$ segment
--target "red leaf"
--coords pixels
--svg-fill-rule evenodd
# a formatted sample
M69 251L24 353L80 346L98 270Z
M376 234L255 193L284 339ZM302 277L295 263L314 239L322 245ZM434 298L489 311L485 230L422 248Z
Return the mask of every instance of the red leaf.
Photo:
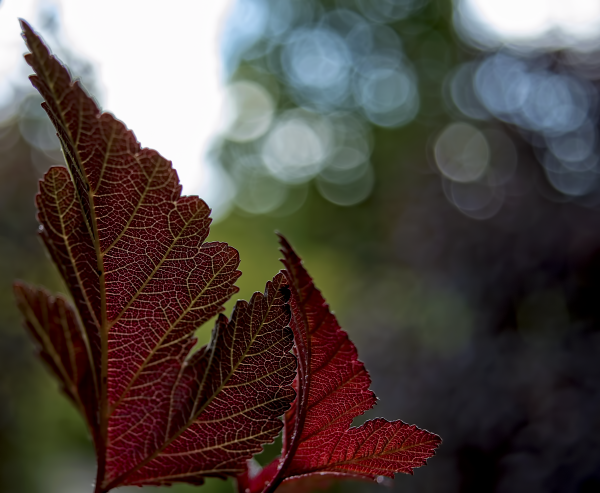
M392 422L382 419L374 419L358 427L351 427L353 419L374 406L377 397L369 390L370 378L362 362L358 361L356 348L342 329L298 257L285 238L280 237L286 270L291 290L292 319L290 324L294 333L299 364L297 382L298 396L291 409L286 413L282 457L252 477L247 473L238 479L241 492L274 491L282 481L312 475L342 476L374 480L382 476L393 477L395 473L412 473L414 468L424 465L442 440L436 435L398 420Z
M97 415L97 398L96 385L93 380L94 372L90 365L88 342L81 330L74 309L61 297L52 297L47 291L30 287L22 283L15 283L14 289L18 306L25 317L25 326L37 343L40 355L58 379L64 392L85 417L92 432L98 429Z
M97 493L125 484L166 484L177 480L201 485L205 476L235 475L242 472L248 459L276 436L283 425L278 418L287 410L295 395L292 385L296 363L291 351L293 336L289 326L289 289L282 273L267 284L264 295L256 292L249 303L238 301L230 321L219 315L210 344L192 355L195 329L223 310L223 305L238 289L233 285L239 276L237 251L224 243L205 243L210 228L209 207L197 197L182 197L178 177L170 162L153 150L140 147L133 133L111 115L101 111L25 22L21 24L30 53L25 58L37 74L30 78L45 100L44 107L54 123L63 148L68 168L53 167L44 175L36 200L42 237L69 288L79 317L63 298L53 298L45 291L19 284L14 287L20 307L46 361L59 378L66 393L85 414L94 438L98 461Z

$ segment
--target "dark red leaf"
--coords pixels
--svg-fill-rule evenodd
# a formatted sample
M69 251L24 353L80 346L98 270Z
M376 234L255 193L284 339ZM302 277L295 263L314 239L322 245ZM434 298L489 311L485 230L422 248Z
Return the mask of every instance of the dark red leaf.
M280 237L284 261L291 290L292 326L296 342L295 348L299 363L297 383L298 397L290 410L286 412L282 456L253 477L247 473L239 479L240 490L249 492L272 491L282 482L309 475L332 475L374 480L382 476L393 477L395 473L412 473L414 468L424 465L442 440L436 435L398 420L392 422L382 419L374 419L358 427L352 427L352 420L374 406L377 397L369 390L370 378L362 362L358 361L356 348L342 329L298 257L284 237Z
M85 417L92 432L98 430L97 411L97 384L93 381L94 373L90 365L88 341L82 332L75 313L70 304L61 297L53 297L44 289L30 287L22 283L15 283L14 289L18 306L25 318L25 326L37 343L41 357L58 379L64 392Z
M179 481L201 484L205 476L239 475L247 460L277 435L282 425L279 419L294 398L295 358L290 352L294 337L289 328L287 279L280 273L267 286L264 294L256 293L248 303L238 301L230 322L220 314L210 344L192 355L195 329L223 310L223 305L238 289L233 285L239 276L237 251L224 243L206 243L210 222L208 206L197 197L182 197L178 177L170 162L151 149L141 148L133 133L110 114L102 112L26 23L22 22L24 36L31 53L25 58L37 74L30 78L45 100L44 107L55 126L63 148L68 168L55 167L46 172L36 199L41 234L72 295L80 319L65 301L21 284L14 287L28 326L41 347L41 354L60 379L65 391L87 416L98 454L97 493L125 484L163 484Z

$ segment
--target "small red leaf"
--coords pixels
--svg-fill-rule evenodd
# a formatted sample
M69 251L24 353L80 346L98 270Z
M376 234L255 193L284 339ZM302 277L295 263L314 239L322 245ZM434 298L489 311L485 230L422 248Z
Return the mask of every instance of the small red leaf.
M210 222L208 206L198 197L182 197L178 177L171 164L154 150L142 148L126 125L98 107L26 23L22 22L24 37L31 52L24 57L37 74L30 78L45 100L44 107L55 126L63 148L68 169L54 166L44 175L36 200L42 237L71 292L81 325L66 301L18 284L15 288L20 307L46 361L59 378L65 390L86 415L96 447L98 466L96 492L100 493L125 484L166 484L177 481L200 484L205 476L237 475L243 471L247 459L273 440L283 426L279 418L294 399L295 357L290 353L294 337L288 326L289 314L287 279L280 273L267 286L264 294L256 293L249 302L238 301L231 320L219 315L210 344L192 355L195 329L223 310L223 305L238 289L234 284L240 274L238 251L222 242L206 243Z
M382 476L393 477L395 473L412 473L414 468L424 465L442 440L436 435L400 421L374 419L358 427L352 427L352 420L374 406L377 397L369 390L370 378L363 364L358 360L356 348L342 329L298 257L285 238L280 237L286 270L291 290L292 319L290 325L294 333L299 364L297 383L298 397L291 409L286 413L282 457L252 477L247 474L239 479L240 490L249 492L272 491L283 481L315 474L351 477L374 480Z
M64 392L86 418L90 428L94 433L98 428L97 405L97 386L94 381L87 342L73 309L69 303L61 297L52 297L46 290L29 286L23 283L15 283L14 290L18 306L25 318L25 326L38 345L40 356L58 379Z

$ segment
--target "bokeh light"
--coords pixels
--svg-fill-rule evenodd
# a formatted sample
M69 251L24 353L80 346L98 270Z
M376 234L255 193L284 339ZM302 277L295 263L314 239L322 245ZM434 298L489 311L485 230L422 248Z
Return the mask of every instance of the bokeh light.
M355 5L341 3L337 8L322 10L313 2L302 2L259 0L239 0L234 4L223 41L228 73L254 74L246 83L254 82L270 92L275 91L279 98L280 110L275 112L273 122L265 136L256 129L256 135L246 139L233 138L227 129L222 135L230 141L221 148L222 161L228 173L235 173L239 166L233 162L246 153L259 155L268 173L284 185L306 183L317 177L316 188L323 198L337 205L348 206L359 204L370 196L377 178L369 161L372 146L369 134L372 125L392 129L408 125L415 120L421 108L418 75L410 59L406 56L400 36L388 23L402 20L420 10L427 2L407 0L388 0L372 5L368 2L359 2ZM248 105L261 106L263 97L248 93ZM252 146L235 148L240 143L257 140ZM291 104L301 109L293 110L286 108ZM241 184L238 193L245 195Z
M318 115L299 109L286 112L279 116L278 120L264 142L262 150L262 156L267 167L275 176L284 182L293 183L301 183L307 181L316 176L323 166L331 151L333 140L332 130L328 120Z
M435 155L437 166L446 177L456 182L469 182L477 180L486 170L489 163L490 155L489 147L484 135L473 126L463 123L455 123L448 126L437 139L435 146Z
M419 107L419 100L417 86L414 73L409 67L395 60L384 58L364 62L361 68L361 73L357 78L355 88L355 97L364 110L368 119L378 125L385 127L393 127L403 125L411 121L417 114Z
M350 53L342 38L335 32L323 27L318 27L311 29L299 29L290 35L282 51L282 65L291 83L297 90L301 99L306 99L317 107L339 107L348 96L351 65Z
M596 178L598 158L597 129L598 93L590 67L590 55L584 58L567 56L569 67L581 62L582 71L570 70L545 52L522 54L526 46L540 50L539 42L546 37L546 22L559 22L556 12L551 15L546 11L549 4L540 0L539 5L525 2L527 8L532 8L532 16L528 17L525 9L520 20L524 23L522 29L531 36L530 42L514 33L501 32L503 19L497 18L498 38L512 44L500 51L483 53L479 60L464 63L448 76L445 85L446 100L451 110L472 120L489 121L493 117L520 130L522 137L533 143L533 148L550 186L560 194L555 199L596 195L599 183ZM457 2L456 16L463 15L470 7L464 2ZM526 24L539 22L545 26L540 32L527 28ZM480 2L483 8L503 8L491 2ZM576 2L573 12L588 6ZM590 23L594 18L594 7L589 8ZM574 17L565 14L566 22L571 22ZM475 26L478 22L474 17L469 23ZM521 29L517 24L513 24L514 29ZM592 49L590 44L585 44L586 49ZM564 47L572 46L565 42ZM597 202L587 201L588 205Z
M374 184L374 174L372 169L369 165L364 165L357 169L358 173L353 173L352 179L345 178L341 181L338 176L335 182L327 179L327 175L322 174L317 182L317 187L322 196L334 204L344 206L350 206L358 204L363 201L371 194Z
M274 111L274 102L269 92L257 83L249 81L237 81L227 86L225 94L225 102L221 117L223 118L223 133L227 139L237 142L243 142L255 140L265 134L272 122Z
M260 156L255 155L253 156L241 156L238 168L234 176L238 191L235 197L235 204L243 210L252 214L263 214L274 211L284 203L287 195L287 186L271 175L265 167Z
M43 151L60 150L60 142L56 134L56 131L48 118L46 113L40 103L42 98L36 97L30 97L25 100L21 106L21 112L19 120L19 130L23 138L34 148Z

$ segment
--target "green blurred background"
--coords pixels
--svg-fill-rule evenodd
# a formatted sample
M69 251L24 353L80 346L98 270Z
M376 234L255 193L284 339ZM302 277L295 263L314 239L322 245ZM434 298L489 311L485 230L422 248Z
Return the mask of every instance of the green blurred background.
M238 0L227 15L221 41L229 107L228 124L211 148L217 174L232 193L215 208L219 221L212 227L211 239L229 242L241 253L240 298L247 299L280 269L275 229L285 234L299 252L369 369L380 403L366 416L402 419L442 435L444 442L435 458L412 476L397 476L392 489L407 492L600 492L600 176L598 139L600 59L595 29L579 37L557 25L540 34L506 39L473 20L470 3L433 0ZM95 467L92 447L82 422L33 353L13 301L10 284L17 277L62 292L64 287L37 237L33 197L43 171L63 160L37 95L20 85L0 110L0 492L62 493L90 491ZM95 69L64 45L60 55L95 95ZM42 1L39 24L59 40L60 17ZM365 483L334 483L329 491L376 491L383 487ZM211 479L203 491L232 491L231 483ZM199 338L206 341L211 327L199 328ZM524 8L514 11L515 20L531 11ZM193 487L175 486L172 491L192 491Z

